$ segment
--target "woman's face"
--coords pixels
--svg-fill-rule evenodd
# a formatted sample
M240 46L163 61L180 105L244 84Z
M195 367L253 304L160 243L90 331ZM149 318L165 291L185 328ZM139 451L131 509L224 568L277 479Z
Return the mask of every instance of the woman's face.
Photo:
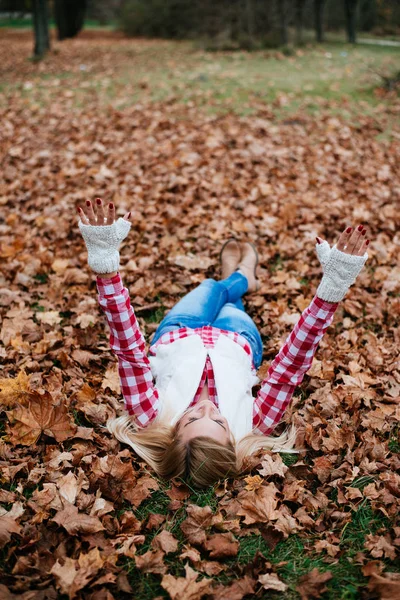
M230 439L230 430L226 418L222 416L218 408L209 400L202 400L186 411L180 419L177 432L181 440L185 443L194 437L205 436L210 437L225 445Z

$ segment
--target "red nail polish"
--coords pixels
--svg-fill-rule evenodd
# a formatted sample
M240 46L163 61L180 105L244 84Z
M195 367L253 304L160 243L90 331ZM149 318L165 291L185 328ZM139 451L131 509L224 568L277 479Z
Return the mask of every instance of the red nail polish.
M318 238L316 238L317 243L320 244L320 242Z
M366 232L366 230L363 230L362 233L363 236L365 236Z
M91 204L90 200L88 200L87 199L86 204L88 207L92 205Z
M352 227L348 227L346 230L346 233L350 233L352 231Z
M370 241L371 240L367 240L366 243L366 245L369 245Z
M78 213L80 213L81 210L79 206L76 207Z
M361 225L359 225L358 228L359 231L362 231L363 230L363 226Z
M112 203L109 204L110 209L113 209L114 208L114 204Z
M98 198L96 200L97 205L100 205L101 204L101 200L102 199Z
M130 211L127 218L129 219L131 217L131 213Z

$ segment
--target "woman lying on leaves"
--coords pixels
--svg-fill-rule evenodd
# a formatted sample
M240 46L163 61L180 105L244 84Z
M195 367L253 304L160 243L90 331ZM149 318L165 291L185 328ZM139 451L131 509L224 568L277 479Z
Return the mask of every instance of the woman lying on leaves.
M87 246L89 265L96 274L100 305L104 311L111 331L110 344L118 359L119 371L127 415L108 421L108 429L122 442L129 444L162 478L184 477L196 488L206 487L225 477L239 475L246 457L263 448L278 451L294 452L296 429L292 427L277 438L269 435L282 418L295 390L310 367L319 342L332 320L339 303L360 272L368 257L367 251L366 229L361 225L354 230L349 226L341 235L336 245L331 248L327 242L317 238L316 250L324 273L316 295L305 310L270 367L256 398L252 397L252 389L259 381L255 373L262 361L262 340L254 323L244 310L241 297L258 289L256 276L257 254L252 244L231 239L223 247L221 253L221 281L207 279L182 299L166 316L157 329L147 356L143 337L119 273L119 247L130 231L130 213L116 221L113 203L106 208L98 198L94 207L89 200L84 208L78 207L79 227Z

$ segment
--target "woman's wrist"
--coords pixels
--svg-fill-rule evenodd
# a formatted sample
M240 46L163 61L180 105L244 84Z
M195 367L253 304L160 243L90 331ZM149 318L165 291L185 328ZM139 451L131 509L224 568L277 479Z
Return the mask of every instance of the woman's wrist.
M119 271L115 271L111 273L95 273L95 274L98 278L105 279L111 279L117 275Z

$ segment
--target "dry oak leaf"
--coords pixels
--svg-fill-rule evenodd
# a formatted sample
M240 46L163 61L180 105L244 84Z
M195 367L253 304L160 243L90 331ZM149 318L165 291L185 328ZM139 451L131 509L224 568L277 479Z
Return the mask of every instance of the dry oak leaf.
M391 560L395 560L396 556L396 548L392 545L389 533L384 536L368 534L365 541L364 546L370 553L374 558L379 558L383 557Z
M30 384L30 379L22 368L15 379L9 378L0 378L0 406L9 408L14 407L17 403L24 404L26 393L31 391Z
M59 442L63 441L73 436L76 432L77 428L71 421L66 407L63 403L55 406L51 395L47 392L40 394L37 392L26 394L26 407L19 404L12 410L6 412L10 422L10 442L14 445L33 445L38 439L43 432L51 437L53 437Z
M76 535L79 533L94 533L105 529L100 521L97 517L88 515L84 513L79 512L78 508L65 500L64 507L61 511L57 512L52 521L63 527L70 535Z
M264 589L269 589L277 591L281 591L285 592L288 586L283 582L279 578L276 573L266 573L258 577L258 582L261 583Z
M167 554L172 552L176 552L178 549L179 542L171 533L164 529L160 534L156 535L152 541L152 547L156 549L158 548L162 550Z
M182 522L180 527L188 541L192 544L203 544L206 540L206 532L205 530L211 526L213 514L210 506L200 507L196 505L190 504L187 508L188 517Z
M54 564L50 572L56 577L57 583L62 593L67 594L71 600L75 597L78 591L82 589L93 579L104 564L104 560L101 556L98 548L94 548L86 554L81 553L77 561L68 557L64 558L64 562L61 566L59 560Z
M242 579L238 579L227 586L219 586L213 589L213 600L241 600L245 596L254 594L255 580L246 575Z
M328 571L321 573L316 567L313 570L299 578L299 584L296 588L300 595L302 600L308 600L312 598L320 598L322 594L326 592L328 587L324 584L332 578L332 573Z
M221 533L214 534L209 537L204 545L205 549L209 551L211 558L217 558L232 557L237 555L239 547L239 542L235 538L231 532Z
M237 512L237 516L245 516L244 523L247 524L253 524L259 522L267 522L278 519L280 514L278 510L276 510L278 504L278 500L276 496L279 490L276 487L274 483L270 482L269 484L253 491L242 490L238 495L236 499L240 502L240 507Z
M382 575L372 574L371 578L367 586L369 590L379 593L379 600L400 600L400 574L393 572L387 572Z
M164 574L167 572L167 567L164 562L165 553L160 549L154 551L150 550L142 555L135 555L134 559L136 564L136 567L145 573L149 573Z
M199 600L206 594L210 593L210 580L204 578L200 581L196 581L199 574L187 564L185 565L186 577L175 577L169 574L166 575L162 578L161 585L169 594L172 600Z

